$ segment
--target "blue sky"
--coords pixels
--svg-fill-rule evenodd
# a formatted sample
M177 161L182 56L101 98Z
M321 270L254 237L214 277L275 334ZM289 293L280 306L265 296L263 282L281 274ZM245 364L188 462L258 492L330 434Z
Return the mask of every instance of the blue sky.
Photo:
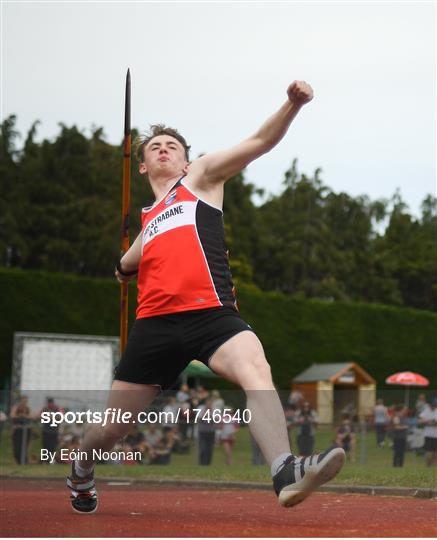
M435 5L431 2L116 2L2 2L2 70L1 117L18 114L18 128L25 133L35 119L40 119L39 138L54 138L59 122L75 125L88 134L91 126L103 126L109 142L118 143L122 139L124 77L128 66L132 74L132 124L142 130L150 123L163 122L178 128L192 145L193 155L231 146L255 131L286 99L286 86L295 79L304 79L314 87L315 98L300 114L280 145L248 167L246 178L271 193L279 192L285 171L297 156L300 170L309 174L321 166L323 182L336 192L344 191L354 196L366 193L371 199L391 196L398 187L413 214L419 215L422 198L429 193L436 194Z

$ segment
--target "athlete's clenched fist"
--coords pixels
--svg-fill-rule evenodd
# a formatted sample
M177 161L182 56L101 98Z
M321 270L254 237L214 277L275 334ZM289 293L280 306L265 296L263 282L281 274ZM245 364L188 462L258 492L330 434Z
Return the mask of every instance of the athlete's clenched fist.
M303 105L307 103L312 100L313 96L313 91L310 85L304 81L295 81L290 84L287 90L287 93L290 101L298 105Z

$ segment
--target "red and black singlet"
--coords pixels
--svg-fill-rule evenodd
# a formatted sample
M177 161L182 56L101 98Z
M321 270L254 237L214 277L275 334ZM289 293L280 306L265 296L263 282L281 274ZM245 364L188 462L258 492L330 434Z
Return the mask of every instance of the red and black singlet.
M156 206L142 210L142 251L139 268L138 281L138 297L137 318L141 318L185 311L223 306L224 305L236 307L236 303L225 241L222 211L200 199L180 179Z

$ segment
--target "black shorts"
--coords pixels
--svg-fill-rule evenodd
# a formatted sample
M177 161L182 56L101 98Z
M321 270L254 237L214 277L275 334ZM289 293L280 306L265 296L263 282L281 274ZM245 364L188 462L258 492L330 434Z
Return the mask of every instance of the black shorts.
M425 437L424 446L425 453L426 452L437 452L437 438L435 437Z
M141 318L136 320L131 330L125 351L115 371L115 380L119 380L139 384L160 385L163 391L172 386L180 374L187 366L191 360L196 359L201 361L207 365L214 352L224 343L233 336L242 331L251 330L250 326L244 321L237 311L230 307L222 307L197 310L146 318Z

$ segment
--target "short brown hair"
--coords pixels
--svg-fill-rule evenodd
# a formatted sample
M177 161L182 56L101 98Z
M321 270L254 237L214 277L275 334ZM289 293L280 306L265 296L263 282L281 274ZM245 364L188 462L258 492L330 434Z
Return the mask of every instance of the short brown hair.
M153 125L150 125L150 128L148 132L141 134L137 136L134 143L135 147L135 154L139 162L144 162L144 150L146 146L151 140L157 136L162 135L166 135L170 136L174 138L180 142L184 148L187 161L189 161L189 152L191 147L188 145L184 137L174 128L168 127L163 124L157 124Z

